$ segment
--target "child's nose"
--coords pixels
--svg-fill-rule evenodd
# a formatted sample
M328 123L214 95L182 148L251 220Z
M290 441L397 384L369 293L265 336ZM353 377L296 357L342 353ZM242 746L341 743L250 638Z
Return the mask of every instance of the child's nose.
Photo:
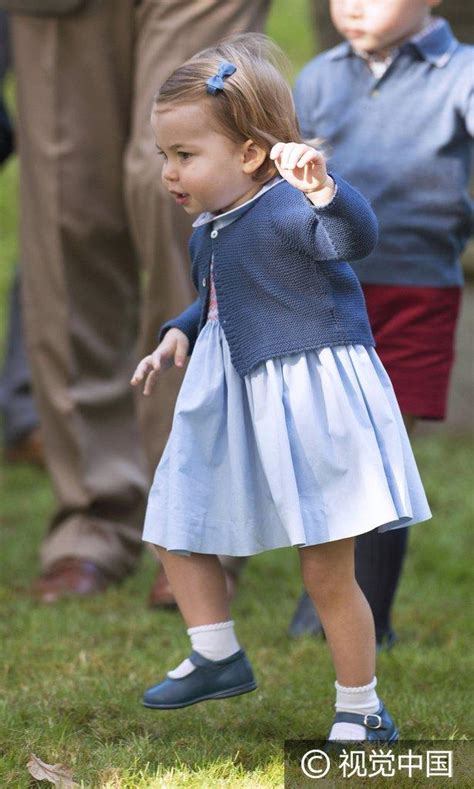
M164 164L162 172L162 178L167 181L175 181L178 176L177 171L175 166L168 161L167 160Z
M353 17L357 17L361 15L363 2L361 0L344 0L344 10L347 15Z

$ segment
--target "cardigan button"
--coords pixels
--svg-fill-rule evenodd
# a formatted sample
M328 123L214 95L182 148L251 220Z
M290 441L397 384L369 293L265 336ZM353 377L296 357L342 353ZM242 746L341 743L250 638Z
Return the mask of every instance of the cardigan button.
M218 234L218 231L216 230L212 230L210 234L210 237L213 239L217 238Z
M207 282L205 276L202 280L202 286L205 287L206 287Z

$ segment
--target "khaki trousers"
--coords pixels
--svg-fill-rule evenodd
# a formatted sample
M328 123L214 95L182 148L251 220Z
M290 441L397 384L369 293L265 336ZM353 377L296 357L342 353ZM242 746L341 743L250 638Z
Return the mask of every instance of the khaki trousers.
M133 570L140 552L143 514L150 480L169 433L174 403L180 381L177 371L170 371L149 400L131 390L129 379L138 359L156 346L158 326L187 306L194 298L186 247L191 221L175 207L163 190L149 119L153 95L170 72L194 52L233 32L262 29L269 0L89 0L80 12L63 18L14 16L12 21L17 87L21 176L21 250L27 345L31 361L34 387L44 436L46 459L59 504L42 547L43 569L66 555L93 560L118 578ZM240 561L228 563L236 569Z

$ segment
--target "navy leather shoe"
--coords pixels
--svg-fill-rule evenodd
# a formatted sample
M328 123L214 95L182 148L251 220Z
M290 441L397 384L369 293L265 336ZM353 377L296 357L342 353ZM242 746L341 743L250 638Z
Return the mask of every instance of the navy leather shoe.
M378 741L391 743L396 742L399 738L399 731L396 727L394 722L381 701L380 706L376 713L365 714L346 712L337 712L332 723L343 722L353 723L364 726L366 732L365 741L374 742ZM331 745L343 742L339 740L328 740L327 745Z
M251 665L243 650L239 650L229 657L218 661L212 661L193 651L189 658L196 668L188 675L179 679L168 677L162 682L148 689L145 693L143 699L144 706L156 709L174 709L188 706L205 700L220 699L243 694L252 691L257 688Z

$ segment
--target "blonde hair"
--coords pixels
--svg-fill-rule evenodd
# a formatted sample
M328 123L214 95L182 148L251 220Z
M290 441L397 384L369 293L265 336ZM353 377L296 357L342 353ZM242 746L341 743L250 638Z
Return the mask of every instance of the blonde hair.
M258 182L264 182L278 172L273 162L269 157L270 150L276 142L302 142L290 86L281 72L287 70L285 58L278 46L265 35L251 33L237 35L227 39L215 46L201 51L176 69L161 86L154 100L156 105L175 103L185 104L205 100L219 131L237 143L250 139L268 155L252 177ZM228 61L236 66L236 72L224 80L224 89L213 96L207 93L207 80L215 75L222 61Z

